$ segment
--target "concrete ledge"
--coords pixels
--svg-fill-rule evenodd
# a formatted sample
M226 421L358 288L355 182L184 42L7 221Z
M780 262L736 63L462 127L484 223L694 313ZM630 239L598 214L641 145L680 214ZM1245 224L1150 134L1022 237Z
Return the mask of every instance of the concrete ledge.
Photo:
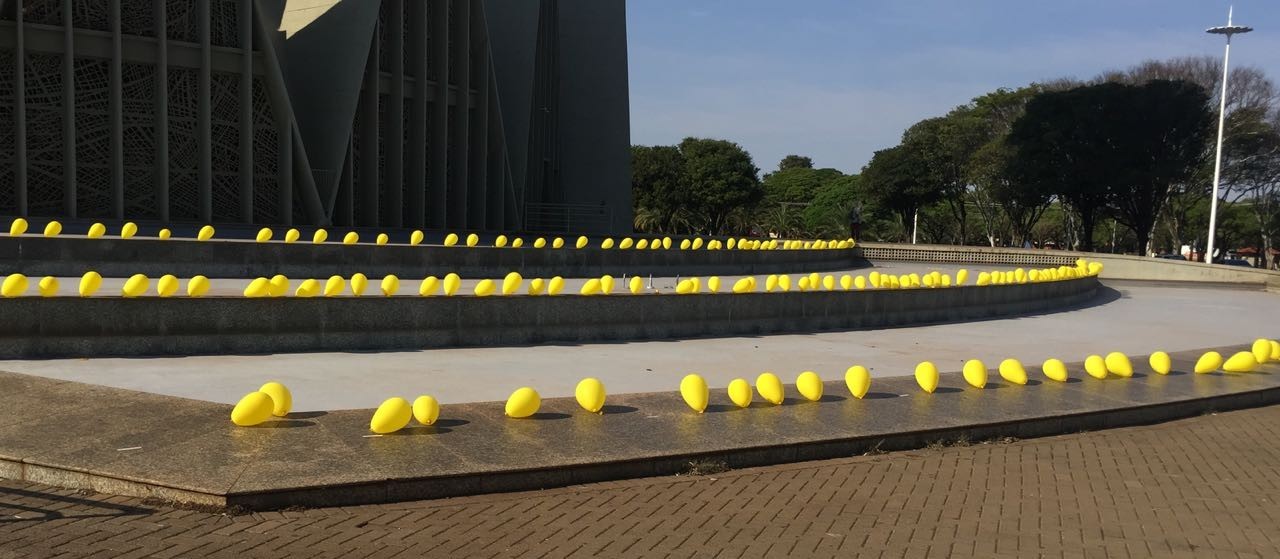
M397 350L469 346L504 346L551 343L577 343L752 335L891 327L974 320L1055 310L1092 301L1100 289L1096 277L1047 283L939 289L680 295L513 297L282 298L278 299L216 298L17 298L0 300L0 359L20 359L56 357L233 354L326 351Z
M453 271L465 277L501 277L514 270L528 277L598 277L602 275L741 275L843 270L871 265L851 250L638 250L498 248L359 244L263 243L240 240L213 240L209 241L105 238L18 236L0 235L0 275L18 272L31 276L77 277L92 269L107 277L127 277L139 272L154 277L169 273L180 277L247 278L283 274L292 277L323 277L363 273L372 277L393 274L406 277L442 276Z

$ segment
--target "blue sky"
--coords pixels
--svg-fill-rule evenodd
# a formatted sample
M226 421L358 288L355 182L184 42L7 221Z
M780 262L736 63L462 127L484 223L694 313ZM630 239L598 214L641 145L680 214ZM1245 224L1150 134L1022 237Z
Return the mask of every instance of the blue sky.
M688 135L736 140L750 151L761 170L772 170L783 155L796 153L813 157L817 165L856 173L876 150L895 145L904 129L920 119L939 115L987 91L1061 77L1091 77L1107 69L1127 67L1144 59L1206 54L1221 57L1224 42L1203 29L1225 23L1228 3L1215 0L1078 0L1055 2L1024 0L907 0L871 2L852 0L628 0L628 13L633 144L673 144ZM1253 26L1257 31L1235 39L1231 64L1255 65L1280 80L1280 7L1275 0L1235 1L1236 23Z

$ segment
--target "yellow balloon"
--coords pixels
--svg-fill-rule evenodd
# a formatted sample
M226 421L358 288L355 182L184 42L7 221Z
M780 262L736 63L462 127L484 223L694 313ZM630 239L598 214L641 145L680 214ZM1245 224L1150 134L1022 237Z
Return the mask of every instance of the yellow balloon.
M951 276L949 274L941 275L941 286L945 288L946 287L951 287L953 284Z
M633 276L629 281L629 286L628 284L629 291L633 294L639 294L643 291L644 287L644 280L639 276Z
M937 389L939 382L939 374L935 365L930 362L926 361L917 365L915 372L915 379L923 391L931 394Z
M1251 348L1251 352L1258 364L1265 364L1270 360L1271 348L1270 341L1265 339L1258 339L1253 344Z
M243 292L244 297L253 298L259 298L268 296L271 286L270 282L268 278L259 277L251 281L246 287Z
M661 244L662 248L667 250L671 249L673 242L670 237L666 237L661 240Z
M1151 354L1149 358L1149 363L1153 371L1162 375L1166 375L1170 373L1172 369L1172 363L1171 358L1166 352L1158 351Z
M487 297L493 295L497 290L496 282L491 279L484 279L477 283L473 289L474 293L477 297Z
M726 247L728 250L732 250L736 248L737 244L737 240L733 238L729 238L726 243Z
M691 247L691 241L688 239L683 239L679 246L680 250L689 250Z
M753 390L749 383L743 379L739 378L731 381L727 388L727 392L730 400L739 408L747 408L751 404L753 397Z
M575 247L578 249L582 249L586 247L589 243L589 239L585 236L580 236L575 243Z
M841 276L839 282L840 286L843 290L847 291L853 288L855 283L853 277L847 274Z
M634 246L634 240L628 237L623 239L619 244L619 249L625 250L630 249Z
M820 286L822 281L822 277L818 273L814 272L809 274L808 281L810 288L816 290Z
M607 295L613 293L615 280L611 275L605 275L600 278L600 287L601 293Z
M478 234L472 233L467 236L466 242L467 247L474 247L478 245L479 239Z
M966 283L969 276L969 271L966 269L959 269L956 274L956 280L955 284L958 286Z
M458 234L453 233L449 233L444 240L444 246L449 247L456 246L459 240Z
M872 271L869 275L869 283L871 287L876 288L882 287L881 282L882 275L877 271Z
M1223 364L1223 359L1222 355L1215 351L1209 351L1202 355L1197 361L1194 368L1194 373L1201 374L1211 373L1219 369Z
M871 375L868 369L859 365L855 365L846 370L845 377L845 381L848 388L853 396L858 399L863 399L870 389L871 381Z
M93 223L90 227L86 235L90 238L99 238L106 234L106 227L101 223Z
M807 371L802 373L797 377L796 384L797 391L806 399L815 402L821 400L824 387L823 382L819 376L815 372Z
M1128 378L1133 376L1133 368L1130 360L1125 354L1118 352L1112 352L1105 357L1104 362L1107 370L1111 373L1121 377Z
M560 237L556 237L552 242L552 249L559 249L563 248L564 244L564 240Z
M370 421L370 430L377 434L388 434L396 432L407 426L413 417L413 409L411 404L405 399L398 397L394 397L384 401L376 410Z
M342 294L346 287L346 283L345 279L338 275L334 275L327 280L324 286L323 293L325 297L335 297Z
M342 243L345 245L353 245L359 243L359 237L358 233L354 232L348 232L344 237Z
M692 244L692 250L698 250L703 247L704 242L702 238L694 238Z
M460 289L461 283L461 279L459 275L455 273L451 273L446 275L443 281L443 291L446 296L452 296Z
M169 240L172 234L170 230L166 228L163 228L158 232L157 237L161 240Z
M649 239L640 239L635 245L637 250L644 250L649 248Z
M46 276L39 281L37 286L40 294L43 297L51 297L57 295L59 288L59 282L54 276Z
M542 295L546 290L546 281L542 278L536 278L530 281L528 292L530 296L535 296Z
M1270 356L1270 360L1275 361L1280 361L1280 341L1270 340L1271 351Z
M776 275L770 275L766 277L765 284L765 292L771 292L778 288L779 282L779 277Z
M861 290L865 290L868 286L866 279L862 276L859 275L852 280L856 289Z
M160 297L165 298L170 297L178 291L180 282L176 276L168 274L161 276L157 283L157 292Z
M1098 262L1090 262L1088 265L1088 271L1089 275L1096 276L1100 275L1103 270L1103 265Z
M1002 379L1014 385L1026 385L1028 381L1028 375L1024 367L1017 359L1004 359L999 366L999 373Z
M575 397L580 406L585 410L591 413L598 413L603 409L606 399L606 393L605 388L602 382L595 378L585 378L579 382L575 389Z
M497 248L503 248L507 246L509 241L507 235L498 235L495 240L494 245Z
M822 278L822 288L828 291L834 290L836 283L836 279L831 275L827 275Z
M368 277L361 273L356 273L351 278L350 283L352 294L357 297L362 296L367 289L368 283Z
M988 378L988 372L984 364L979 360L968 360L964 365L962 370L963 376L967 383L976 388L985 388Z
M389 236L384 233L379 233L376 238L376 245L385 245L389 243Z
M1048 359L1043 363L1042 370L1045 376L1052 380L1065 383L1068 379L1068 372L1066 366L1061 360L1055 359Z
M257 391L245 395L236 405L233 409L230 416L232 423L238 426L245 427L258 425L271 418L274 407L274 403L270 395Z
M326 230L322 229L318 229L314 232L312 240L313 244L323 244L328 239L328 234Z
M742 278L736 281L732 289L735 294L749 293L749 292L753 291L752 278L748 277L749 278Z
M44 229L43 234L46 237L55 237L61 234L63 228L61 223L57 221L50 221Z
M272 381L266 383L259 388L259 392L266 394L272 399L273 405L272 415L279 417L284 417L288 415L292 408L292 395L288 388L281 383Z
M713 276L709 278L707 283L708 287L708 291L712 293L718 293L720 289L721 283L721 279L717 276Z
M260 243L264 243L269 241L273 238L273 233L271 229L265 227L260 229L255 238L256 242Z
M301 235L298 229L291 228L286 232L284 240L285 244L290 244L294 243L299 240Z
M268 295L271 297L283 297L288 293L290 285L289 279L286 276L278 274L269 279L270 285L268 289Z
M414 246L420 245L423 241L425 237L424 233L420 230L416 230L411 233L410 240L410 244Z
M145 293L149 287L150 281L148 277L142 274L135 274L126 281L122 288L122 293L124 297L130 298L137 297Z
M548 294L553 296L561 294L564 288L564 280L559 276L555 276L549 281L547 290Z
M774 374L770 372L764 372L756 378L756 389L764 400L773 404L778 405L782 404L785 398L785 389L780 379Z
M524 244L524 242L522 238L517 238L512 241L511 246L514 248L521 248Z
M503 295L511 295L516 293L520 290L523 283L523 277L517 272L510 272L503 280L501 291Z
M686 279L682 280L677 284L676 293L682 295L691 294L695 292L695 286L692 280Z
M28 230L29 224L26 219L19 217L12 221L9 233L12 236L21 236Z
M777 280L778 286L783 292L790 291L791 287L791 278L787 275L780 275Z
M539 249L545 248L547 243L544 238L538 237L534 242L534 248Z
M1234 373L1247 373L1256 370L1259 364L1252 352L1247 351L1243 351L1235 354L1226 360L1222 367L1223 371Z
M441 283L439 279L434 276L429 276L422 281L419 288L419 295L425 297L435 295L439 289Z
M187 286L187 296L194 298L198 298L204 296L210 289L210 282L208 278L198 274L189 280Z
M686 404L698 413L703 413L709 402L709 389L707 384L703 378L696 374L689 374L683 378L680 384L680 392Z
M131 222L126 222L122 227L120 237L123 239L129 239L135 236L138 231L138 227L135 223Z
M1094 355L1090 355L1085 362L1085 371L1091 376L1098 379L1105 379L1108 373L1105 360L1102 356Z
M210 225L205 225L198 231L197 236L197 240L202 241L206 241L212 238L215 233L215 229Z
M976 286L988 286L992 284L993 277L990 273L986 272L980 272L976 281Z
M515 391L508 399L505 408L505 413L508 417L515 418L526 418L532 416L539 410L541 401L539 394L532 388L524 387Z
M424 395L416 398L412 405L412 410L413 416L420 424L428 426L433 425L438 419L440 412L440 406L437 400L433 397L429 395Z
M308 279L303 281L295 291L295 297L306 298L316 297L322 293L322 286L318 279Z
M22 274L11 274L5 278L2 284L0 284L0 295L7 298L18 297L24 294L29 286L29 281L27 277Z
M599 278L592 278L583 284L580 290L580 295L595 295L600 293L601 289L601 283Z

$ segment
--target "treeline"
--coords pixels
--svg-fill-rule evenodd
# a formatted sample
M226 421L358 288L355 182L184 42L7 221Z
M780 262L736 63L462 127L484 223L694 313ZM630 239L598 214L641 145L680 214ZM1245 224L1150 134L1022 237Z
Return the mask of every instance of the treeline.
M643 231L679 233L776 233L788 236L830 236L848 231L848 210L860 206L865 238L894 241L909 240L915 227L919 242L1005 246L1041 246L1137 253L1176 252L1186 244L1201 249L1206 245L1221 77L1221 62L1209 56L1149 62L1084 81L1067 79L986 93L940 117L924 119L907 129L898 145L878 152L857 176L814 167L806 157L790 156L760 180L750 155L735 144L720 140L687 139L679 146L634 147L637 228ZM1275 247L1280 226L1280 92L1257 68L1238 68L1231 73L1217 244L1221 247Z

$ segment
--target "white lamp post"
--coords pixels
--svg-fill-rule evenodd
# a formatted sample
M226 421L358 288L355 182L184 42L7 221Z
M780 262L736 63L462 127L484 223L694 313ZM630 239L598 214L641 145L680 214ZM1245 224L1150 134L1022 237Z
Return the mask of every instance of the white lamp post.
M1229 8L1228 20L1227 25L1206 29L1209 34L1226 35L1226 48L1224 57L1221 99L1213 190L1206 256L1206 263L1212 263L1214 258L1216 229L1216 218L1219 195L1226 108L1230 50L1232 35L1248 33L1254 29L1244 26L1237 26L1232 24L1232 15L1233 9Z

